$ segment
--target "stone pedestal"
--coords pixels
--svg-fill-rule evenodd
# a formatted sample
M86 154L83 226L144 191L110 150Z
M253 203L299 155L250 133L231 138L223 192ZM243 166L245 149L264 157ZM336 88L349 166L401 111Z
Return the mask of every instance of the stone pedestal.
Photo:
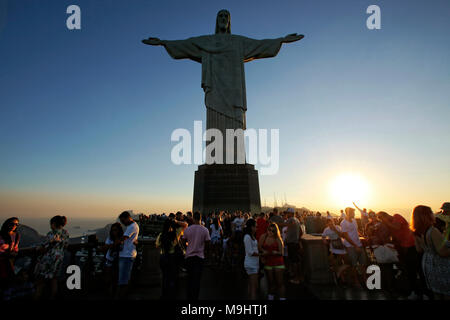
M199 211L203 214L207 214L211 212L218 212L222 210L232 212L239 210L243 212L260 213L261 209L258 174L257 170L254 169L254 165L248 164L213 164L211 165L200 165L195 173L193 207L193 211Z
M302 237L302 243L304 250L304 254L303 259L304 269L306 277L306 281L311 284L333 284L333 278L329 268L329 255L328 250L321 237L322 236L315 236L308 234L304 234Z

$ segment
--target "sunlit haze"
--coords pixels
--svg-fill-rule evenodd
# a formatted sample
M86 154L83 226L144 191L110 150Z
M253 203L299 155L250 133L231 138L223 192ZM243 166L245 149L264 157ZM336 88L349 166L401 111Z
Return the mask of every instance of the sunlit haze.
M330 183L330 191L333 197L332 201L341 207L353 206L353 202L366 204L370 203L370 188L368 182L362 177L356 174L352 173L343 173L334 178Z

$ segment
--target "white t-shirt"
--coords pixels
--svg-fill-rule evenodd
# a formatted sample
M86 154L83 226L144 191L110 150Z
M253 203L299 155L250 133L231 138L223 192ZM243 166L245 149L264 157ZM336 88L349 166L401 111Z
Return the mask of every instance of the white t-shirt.
M233 224L235 225L235 231L242 231L243 226L244 222L244 218L241 218L237 217L233 220Z
M342 232L346 232L348 234L350 238L358 247L362 247L362 244L360 240L358 232L358 228L356 220L354 218L351 222L346 219L344 219L341 223L340 227L341 225ZM352 245L348 241L344 239L344 245L347 247L352 247Z
M136 247L134 244L135 241L137 241L139 232L139 227L137 223L133 221L130 225L128 225L123 235L129 237L124 241L123 248L119 253L119 257L134 258L135 258L137 254Z
M204 252L205 242L211 240L209 230L205 227L197 224L193 224L184 231L183 238L187 240L187 248L185 258L196 256L200 257L200 258L204 259Z
M214 224L211 224L210 229L211 227L211 239L215 239L216 240L220 239L220 233L222 229L222 228L220 225L217 230Z
M246 234L244 237L245 254L244 267L257 268L259 268L259 257L257 256L252 256L252 254L257 253L258 253L258 243L256 239L252 239L250 235Z
M117 256L117 251L113 251L110 247L107 252L105 258L110 261L114 261ZM108 237L105 241L106 246L107 245L111 245L115 243Z
M333 240L337 240L340 238L338 234L328 227L323 231L322 236L323 237L329 238L331 240L330 245L330 252L336 254L346 254L346 253L345 249L336 249L333 245ZM336 229L341 232L341 228L338 226L336 226Z

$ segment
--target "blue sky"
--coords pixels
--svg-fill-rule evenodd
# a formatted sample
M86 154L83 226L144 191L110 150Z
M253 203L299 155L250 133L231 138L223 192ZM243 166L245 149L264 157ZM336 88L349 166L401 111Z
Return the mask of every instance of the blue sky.
M173 40L213 33L216 13L224 7L231 12L231 32L258 39L279 37L294 32L306 35L302 41L284 45L277 57L246 63L247 111L247 128L280 128L280 169L277 175L260 177L262 203L272 204L275 192L279 203L285 194L289 203L319 210L338 210L343 204L330 196L329 183L340 173L352 172L362 176L371 187L363 207L396 211L407 215L416 204L427 204L436 211L450 193L449 107L450 95L450 1L425 1L229 1L222 3L211 1L49 1L1 1L0 5L0 195L0 216L18 215L47 216L57 211L79 216L114 216L123 209L148 212L191 209L194 165L175 166L170 160L171 134L175 128L193 129L193 120L205 120L204 96L200 86L201 66L193 61L171 59L162 47L144 46L140 40L152 36ZM66 8L72 4L80 5L82 30L71 31L66 28ZM365 9L373 3L381 7L381 30L367 30Z

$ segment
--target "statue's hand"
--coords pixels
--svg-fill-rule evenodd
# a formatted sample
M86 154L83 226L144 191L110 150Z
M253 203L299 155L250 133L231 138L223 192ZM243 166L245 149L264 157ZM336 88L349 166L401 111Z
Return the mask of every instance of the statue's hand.
M158 38L152 37L150 37L147 39L142 40L143 43L148 45L152 45L156 46L164 44L163 43L163 41Z
M292 33L294 34L290 34L285 37L284 36L283 42L286 43L294 42L300 40L304 38L304 35L299 35L296 33Z

